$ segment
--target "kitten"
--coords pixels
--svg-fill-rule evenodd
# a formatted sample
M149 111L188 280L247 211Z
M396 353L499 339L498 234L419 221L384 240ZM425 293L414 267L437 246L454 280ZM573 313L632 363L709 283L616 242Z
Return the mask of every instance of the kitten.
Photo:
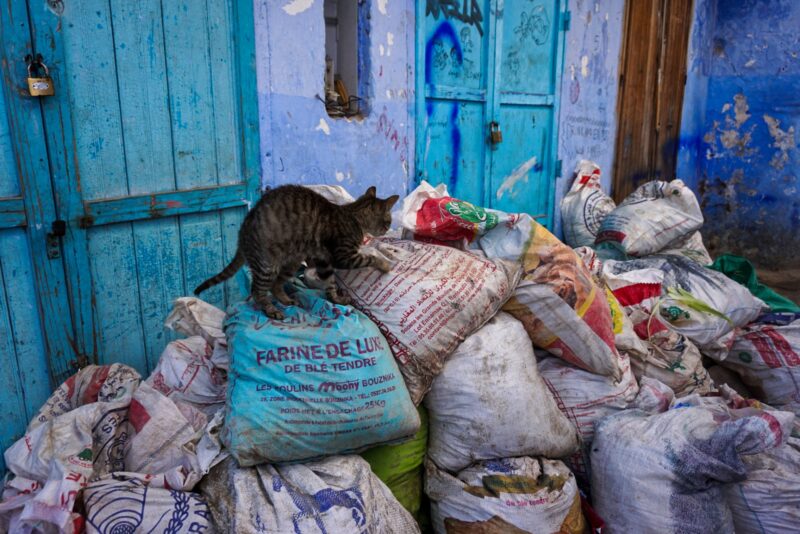
M350 300L338 294L333 273L333 269L352 269L371 266L387 273L391 266L385 259L361 254L359 248L366 233L378 236L385 234L391 223L390 210L399 198L397 194L385 199L376 198L376 187L371 187L360 197L352 203L340 206L330 202L316 192L301 186L285 185L266 191L251 211L246 215L239 232L237 252L233 260L218 274L199 285L194 292L197 296L206 289L232 277L247 262L252 272L252 298L270 318L279 320L285 317L271 302L270 293L284 305L296 304L285 292L283 283L297 272L303 261L315 268L319 277L327 282L326 296L335 303L348 304Z

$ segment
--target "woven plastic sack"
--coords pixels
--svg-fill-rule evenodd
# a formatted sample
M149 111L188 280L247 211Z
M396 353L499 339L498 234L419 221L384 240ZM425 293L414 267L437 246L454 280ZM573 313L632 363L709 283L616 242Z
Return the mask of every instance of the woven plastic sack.
M720 365L737 373L755 397L775 407L779 407L800 413L800 320L785 326L777 326L761 324L754 324L737 332L730 350L723 359L714 354L710 355L719 361Z
M201 336L210 344L220 341L224 342L225 338L222 328L225 317L225 312L206 302L196 297L180 297L175 300L173 307L165 322L166 327L185 336Z
M214 347L203 337L198 335L170 342L162 353L158 363L152 374L147 378L146 382L165 395L173 399L189 403L201 410L211 413L221 408L224 402L227 382L227 361L219 365L215 358Z
M591 457L592 467L592 492L595 509L605 521L610 533L647 532L669 533L690 532L734 532L732 514L723 497L723 485L744 481L748 472L741 457L780 447L788 438L794 416L787 412L759 410L755 408L731 409L723 405L685 406L679 404L665 413L650 415L638 410L630 410L602 419L597 426Z
M113 534L126 532L167 532L171 534L194 533L214 534L214 530L206 501L197 493L174 490L146 477L130 473L119 473L90 483L83 491L83 504L86 516L86 534Z
M476 206L468 202L449 196L445 184L440 184L434 188L427 181L422 181L419 186L404 199L401 212L400 221L408 237L420 241L451 246L461 249L466 249L476 242L478 237L508 220L509 216L503 212Z
M587 525L581 510L580 496L574 476L562 462L542 458L519 457L481 461L454 476L437 468L431 460L426 461L426 492L431 500L431 512L434 531L438 534L474 533L487 534L533 534L548 533L581 534L587 531Z
M37 528L70 534L80 532L83 527L83 518L73 510L79 492L89 479L111 472L125 469L124 453L133 430L127 419L127 408L140 380L138 372L120 363L109 366L87 366L59 386L30 423L24 436L7 449L4 456L8 470L14 475L3 491L3 500L0 504L0 525L14 525L16 531L33 531Z
M511 227L487 234L479 242L487 256L520 261L523 266L523 277L514 294L502 309L522 322L528 334L535 345L576 366L598 374L619 378L621 374L618 355L614 342L613 324L609 307L603 290L595 281L584 263L571 248L562 243L546 229L527 215L521 215Z
M427 449L429 429L429 422L427 412L422 406L418 410L421 422L420 429L410 440L399 444L389 445L383 445L366 450L359 455L370 464L372 471L380 480L384 482L397 500L419 523L422 518L421 509L421 501L423 489L423 464Z
M673 255L682 256L703 266L710 266L712 260L703 242L702 234L697 231L689 235L674 242L664 249L658 252L661 255Z
M560 206L565 243L574 248L585 246L593 246L602 221L616 206L615 202L601 190L601 170L595 163L587 160L581 160L576 167L574 180L571 187L562 200Z
M659 315L672 329L684 335L702 349L713 345L736 327L741 327L755 320L765 308L765 304L750 293L748 289L718 272L704 267L693 261L679 256L656 256L621 262L607 260L603 265L603 275L626 273L642 269L656 269L663 273L662 290L659 306Z
M619 366L622 372L621 378L615 381L612 377L594 374L571 365L557 358L549 357L539 362L538 371L553 397L558 408L577 429L581 437L580 449L566 461L580 481L588 482L590 471L589 455L597 421L608 415L627 409L636 396L639 388L631 369L628 357L621 354Z
M242 466L268 461L276 462L301 460L364 449L370 446L410 437L418 430L420 423L388 344L376 325L352 307L336 305L323 298L324 293L296 286L291 294L299 303L284 308L285 320L267 318L249 299L232 306L226 324L231 359L223 441Z
M733 484L725 488L726 501L732 511L736 534L777 533L797 532L800 522L800 439L791 436L785 445L762 453L743 457L747 472L747 479L737 484Z
M488 259L447 247L403 240L378 238L368 241L367 247L387 258L394 266L386 275L370 268L342 271L337 271L338 284L353 300L354 305L376 323L385 336L398 362L413 402L418 405L441 370L445 360L462 341L494 315L510 296L520 277L520 266L510 262Z
M680 180L674 180L670 182L654 181L643 184L603 219L596 240L597 244L605 243L612 244L628 255L641 257L656 253L677 241L700 229L703 223L703 215L694 193Z
M250 468L239 467L232 458L216 466L199 486L208 503L218 532L242 534L286 534L349 533L408 534L419 533L419 528L413 518L393 496L387 487L371 472L368 463L358 456L333 456L323 460L302 464L280 465L263 464Z
M713 390L713 384L706 370L702 364L702 357L697 347L683 335L677 332L663 320L658 311L661 302L662 286L664 279L664 273L656 269L642 269L615 274L605 268L603 278L633 325L634 332L647 343L647 349L644 354L640 351L629 351L632 367L638 379L644 376L656 379L672 388L677 396L684 396L694 392L707 393Z
M518 456L543 456L551 458L565 457L576 451L579 442L576 429L559 410L537 371L536 360L529 340L521 324L508 314L500 313L467 339L449 359L425 400L431 422L428 456L440 467L452 472L459 471L477 460Z

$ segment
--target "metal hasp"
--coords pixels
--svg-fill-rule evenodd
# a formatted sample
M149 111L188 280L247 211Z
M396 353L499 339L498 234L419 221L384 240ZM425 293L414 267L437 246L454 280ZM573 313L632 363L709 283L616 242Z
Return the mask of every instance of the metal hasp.
M57 259L61 257L60 244L60 238L66 235L66 222L63 220L55 220L51 226L51 232L47 233L46 240L47 257L50 259Z

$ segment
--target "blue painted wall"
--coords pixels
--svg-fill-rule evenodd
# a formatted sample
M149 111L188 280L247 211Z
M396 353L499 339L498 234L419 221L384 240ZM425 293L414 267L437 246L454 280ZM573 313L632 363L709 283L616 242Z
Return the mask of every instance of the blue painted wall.
M696 0L682 126L678 173L699 195L706 219L703 234L712 252L730 251L747 256L760 265L782 267L800 266L800 198L797 187L798 153L795 132L800 123L800 3L792 0L752 0L737 2L721 0Z
M325 36L322 0L255 0L258 87L259 99L263 185L278 185L288 183L323 183L343 186L356 195L374 183L381 195L404 194L413 175L414 147L414 2L410 0L366 0L365 13L370 27L367 46L369 50L369 113L363 120L330 118L317 95L324 96Z
M616 110L624 4L624 0L570 0L568 8L572 11L571 29L567 32L563 75L561 85L561 101L558 156L563 162L563 176L556 181L555 228L558 236L561 231L559 203L571 182L573 169L580 159L591 159L601 166L603 190L610 191L617 123Z

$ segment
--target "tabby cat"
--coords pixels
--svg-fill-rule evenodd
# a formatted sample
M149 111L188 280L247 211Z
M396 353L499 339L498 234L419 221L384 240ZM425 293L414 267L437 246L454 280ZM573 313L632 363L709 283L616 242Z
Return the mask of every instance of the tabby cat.
M377 236L385 234L391 223L390 210L400 197L394 195L386 199L376 198L376 187L371 187L360 197L349 205L336 205L310 189L294 185L287 185L268 190L246 216L239 231L237 252L233 260L218 274L199 285L194 291L196 295L212 286L231 278L246 262L252 271L252 298L270 318L279 320L285 317L271 301L270 292L277 300L286 305L296 304L284 291L284 283L298 271L304 261L316 269L318 276L327 283L326 296L335 303L348 304L349 299L337 293L333 269L352 269L371 266L387 273L391 266L385 259L361 254L359 250L365 233Z

